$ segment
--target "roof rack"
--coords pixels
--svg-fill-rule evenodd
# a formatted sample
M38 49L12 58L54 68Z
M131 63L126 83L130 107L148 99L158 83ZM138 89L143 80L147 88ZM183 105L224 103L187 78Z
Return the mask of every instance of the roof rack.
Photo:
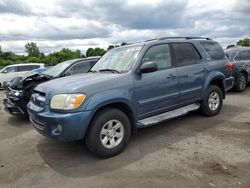
M187 39L188 40L197 39L212 40L211 38L203 37L161 37L163 38L159 38L158 40L162 40L173 39Z
M185 39L189 40L196 39L211 40L213 39L206 37L162 37L160 38L156 38L147 40L144 42L149 42L157 40L161 40L176 39Z
M157 40L159 40L159 38L154 38L152 39L147 40L144 42L149 42Z

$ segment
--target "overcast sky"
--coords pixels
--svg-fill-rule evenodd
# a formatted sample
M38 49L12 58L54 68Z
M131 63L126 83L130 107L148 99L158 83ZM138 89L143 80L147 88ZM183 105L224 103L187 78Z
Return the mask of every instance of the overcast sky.
M60 50L61 48L80 49L84 53L88 47L101 47L105 48L110 44L117 44L125 41L130 42L165 36L204 36L213 38L217 40L224 46L235 42L242 37L249 37L250 33L250 0L191 0L187 1L181 0L113 0L22 0L0 0L0 43L3 51L13 51L17 53L24 53L24 47L25 43L32 41L36 42L42 52L48 53Z

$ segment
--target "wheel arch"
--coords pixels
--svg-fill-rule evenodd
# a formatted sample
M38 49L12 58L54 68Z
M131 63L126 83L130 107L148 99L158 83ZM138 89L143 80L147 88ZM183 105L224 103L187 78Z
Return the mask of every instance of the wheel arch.
M249 72L248 74L247 70L244 69L239 72L242 73L246 76L247 82L249 79Z
M223 99L225 99L225 92L226 94L225 85L224 79L225 81L225 77L222 73L218 72L215 72L209 75L205 84L205 86L203 90L202 97L203 99L204 97L206 92L210 85L215 85L217 86L222 90L223 94Z
M136 127L136 119L134 111L132 109L126 102L122 101L115 101L117 102L111 101L113 102L106 102L101 105L98 106L93 112L90 119L88 127L85 133L85 135L87 134L96 115L101 111L105 109L112 108L113 108L117 109L121 111L127 115L131 125L131 128L132 132L136 132L137 128Z

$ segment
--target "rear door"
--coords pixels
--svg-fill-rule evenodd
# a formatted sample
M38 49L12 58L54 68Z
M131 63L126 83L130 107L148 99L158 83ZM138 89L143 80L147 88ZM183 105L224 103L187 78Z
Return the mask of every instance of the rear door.
M204 63L200 54L192 43L185 42L181 42L179 43L173 43L171 44L173 48L177 70L177 75L179 83L180 91L180 102L183 103L188 103L192 101L195 101L201 98L203 88L205 84L206 76L208 71L206 62Z
M238 60L242 66L242 69L246 70L248 73L248 81L250 81L250 50L242 50L244 51L240 51L239 54L239 60Z
M176 75L176 69L173 65L172 57L170 48L169 44L159 44L151 47L146 51L142 59L141 64L148 62L155 62L158 66L158 71L147 73L143 73L138 76L135 80L135 94L137 105L137 111L139 119L141 119L153 115L158 114L169 109L179 104L179 92L178 81Z

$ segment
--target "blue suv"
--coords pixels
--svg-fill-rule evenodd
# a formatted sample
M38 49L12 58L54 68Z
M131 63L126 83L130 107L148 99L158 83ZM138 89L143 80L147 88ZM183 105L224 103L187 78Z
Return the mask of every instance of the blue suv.
M216 115L220 112L225 96L225 92L233 87L234 78L231 75L233 66L229 64L224 52L218 43L208 38L181 37L183 38L160 38L125 46L108 51L92 68L88 73L80 75L57 79L39 85L35 88L30 101L27 105L31 123L37 131L46 136L66 141L79 140L84 139L89 150L101 158L105 158L113 156L122 152L129 140L131 133L139 128L147 127L172 118L184 115L191 111L200 110L205 116L212 116Z

